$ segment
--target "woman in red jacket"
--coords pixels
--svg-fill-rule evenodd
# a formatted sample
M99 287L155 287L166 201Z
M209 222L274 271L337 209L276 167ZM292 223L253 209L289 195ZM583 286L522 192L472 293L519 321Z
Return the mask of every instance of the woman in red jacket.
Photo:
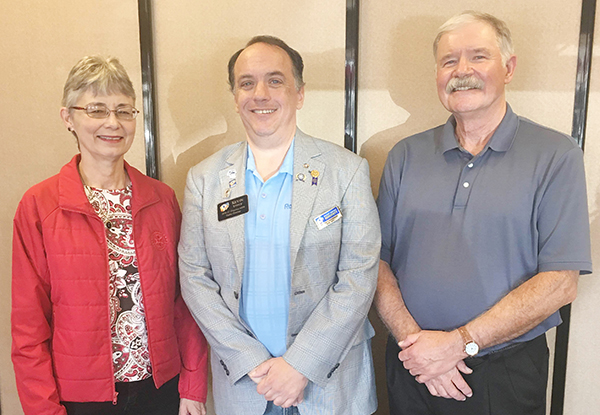
M131 146L136 128L135 92L126 71L116 59L93 56L80 60L71 71L65 84L61 117L67 129L75 136L80 152L58 174L30 188L19 203L14 222L12 304L12 356L20 399L26 415L135 414L204 415L207 383L207 344L179 294L176 247L179 235L180 211L173 191L166 185L145 176L124 161L124 156Z

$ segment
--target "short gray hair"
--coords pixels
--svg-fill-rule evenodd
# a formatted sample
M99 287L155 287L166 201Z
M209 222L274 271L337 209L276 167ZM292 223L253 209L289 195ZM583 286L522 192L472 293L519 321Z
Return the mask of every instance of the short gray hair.
M122 94L133 99L135 103L136 95L132 83L125 69L117 58L111 57L106 58L98 55L92 55L83 58L77 62L70 72L64 87L62 105L68 108L75 105L80 96L89 91L96 95Z
M486 23L494 29L504 65L514 53L511 33L505 22L490 14L469 10L452 17L443 24L439 28L433 44L433 49L434 57L437 57L437 52L439 41L444 34L457 29L467 24L475 22L481 22Z

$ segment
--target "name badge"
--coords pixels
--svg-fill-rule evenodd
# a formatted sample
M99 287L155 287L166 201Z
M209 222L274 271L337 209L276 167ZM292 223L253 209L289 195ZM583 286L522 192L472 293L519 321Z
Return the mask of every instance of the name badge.
M241 215L247 213L249 210L248 195L243 195L243 196L220 203L217 206L218 221L220 221Z
M314 220L318 229L321 230L340 219L342 216L341 212L338 206L336 206L324 213L314 218Z

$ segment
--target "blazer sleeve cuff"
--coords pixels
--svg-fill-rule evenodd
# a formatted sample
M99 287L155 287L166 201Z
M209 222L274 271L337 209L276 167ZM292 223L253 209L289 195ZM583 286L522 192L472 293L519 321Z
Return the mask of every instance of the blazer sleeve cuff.
M216 369L213 365L213 370L224 370L227 377L232 385L233 385L255 368L272 357L261 344L257 342L261 347L247 348L233 355L226 358L220 358L217 354L216 358L218 359L217 365L221 367Z
M314 383L319 387L324 388L330 379L333 372L339 366L339 362L328 362L317 359L312 350L302 348L302 346L294 345L286 351L286 353L281 357L297 371L306 377L309 381Z

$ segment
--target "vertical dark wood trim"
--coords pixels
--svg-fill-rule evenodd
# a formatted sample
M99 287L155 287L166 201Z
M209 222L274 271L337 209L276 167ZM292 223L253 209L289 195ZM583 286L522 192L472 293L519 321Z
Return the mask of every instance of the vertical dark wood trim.
M564 399L566 380L566 371L568 348L571 308L570 304L561 308L560 313L563 321L561 325L557 327L555 345L555 351L552 386L550 415L563 415L564 407Z
M151 177L159 179L158 135L155 90L154 59L153 31L152 0L138 0L139 27L140 39L142 83L144 127L146 165L146 174Z
M345 62L345 132L344 147L356 153L357 151L357 73L358 53L359 31L359 0L347 0L346 9L346 39Z
M573 118L572 135L583 150L585 146L585 134L586 130L591 69L596 5L596 0L582 0L582 6L576 80ZM550 415L563 415L564 405L569 336L571 311L571 305L567 305L560 310L563 322L556 330L555 352Z
M584 149L586 127L590 84L595 21L596 7L596 0L582 0L582 6L577 69L573 118L572 135L576 140L582 149Z

